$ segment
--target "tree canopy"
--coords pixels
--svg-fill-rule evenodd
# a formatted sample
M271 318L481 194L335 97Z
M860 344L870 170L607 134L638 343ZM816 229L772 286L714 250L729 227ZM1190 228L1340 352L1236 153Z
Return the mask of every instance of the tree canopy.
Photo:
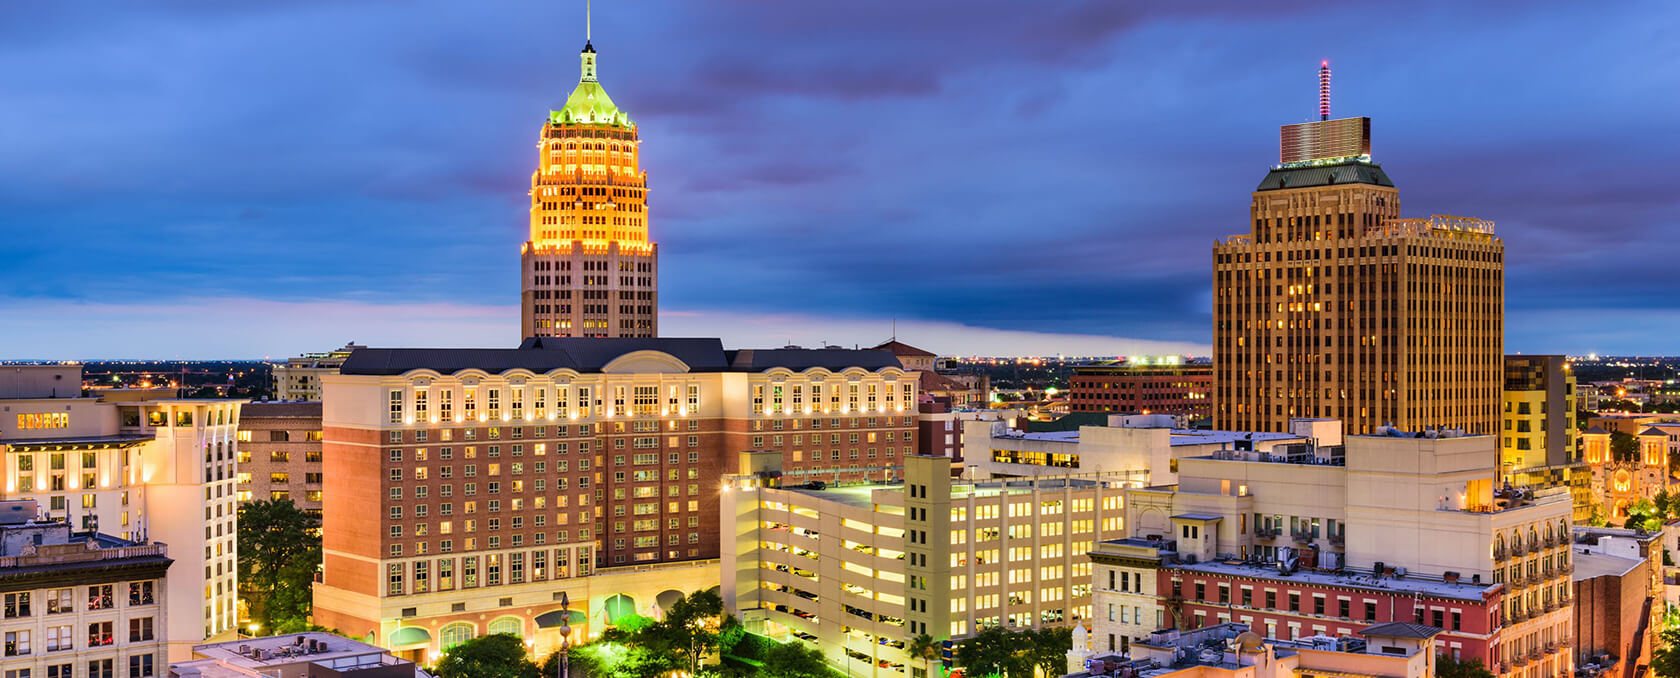
M1479 658L1472 658L1464 660L1456 659L1447 654L1438 654L1436 663L1437 667L1436 673L1438 678L1494 678L1494 674L1489 670Z
M785 644L779 644L771 648L766 652L760 674L766 678L830 678L830 671L821 652L796 640Z
M270 631L283 624L293 625L306 621L312 610L312 584L322 559L319 519L287 500L256 500L239 506L237 539L239 584L252 619Z
M492 634L475 638L449 648L432 671L437 678L540 678L537 666L529 659L522 638L512 634Z

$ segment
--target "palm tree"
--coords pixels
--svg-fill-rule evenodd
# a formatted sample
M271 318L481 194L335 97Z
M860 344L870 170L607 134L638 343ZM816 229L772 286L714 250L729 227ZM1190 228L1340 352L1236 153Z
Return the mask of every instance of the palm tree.
M931 678L931 661L940 657L942 648L941 643L925 632L912 638L908 643L906 651L909 657L921 659L924 663L924 678Z

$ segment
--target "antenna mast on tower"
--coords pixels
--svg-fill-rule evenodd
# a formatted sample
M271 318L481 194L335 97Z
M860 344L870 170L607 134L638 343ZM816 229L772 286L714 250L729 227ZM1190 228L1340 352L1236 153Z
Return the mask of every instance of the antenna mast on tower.
M1322 60L1319 72L1319 112L1321 120L1328 120L1330 112L1330 97L1331 71L1327 60Z

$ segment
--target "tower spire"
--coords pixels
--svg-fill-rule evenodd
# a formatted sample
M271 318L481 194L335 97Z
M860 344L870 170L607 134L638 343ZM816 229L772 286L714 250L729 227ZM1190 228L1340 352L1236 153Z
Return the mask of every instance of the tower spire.
M592 0L586 0L586 43L580 54L581 62L580 82L597 82L596 59L596 52L592 45Z
M1331 71L1327 60L1322 60L1319 72L1319 112L1321 120L1328 120L1330 113L1330 97Z

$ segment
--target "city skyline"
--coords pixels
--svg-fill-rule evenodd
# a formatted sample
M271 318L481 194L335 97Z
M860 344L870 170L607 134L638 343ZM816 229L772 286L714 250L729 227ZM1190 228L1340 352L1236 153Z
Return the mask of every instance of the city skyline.
M1661 37L1671 7L1423 9L1403 15L1322 5L1277 14L1232 8L1138 10L1083 3L1022 16L989 4L959 13L948 7L751 8L731 3L694 16L692 6L597 7L595 38L614 97L643 126L657 238L666 249L663 335L722 336L734 345L861 343L899 337L949 354L1209 353L1208 243L1246 228L1244 195L1274 159L1271 129L1314 116L1319 58L1337 68L1333 115L1370 115L1377 132L1373 156L1408 192L1404 217L1459 213L1494 220L1508 244L1507 352L1652 353L1680 316L1662 286L1678 206L1661 184L1677 162L1657 143L1677 104L1674 68L1630 67L1680 59ZM206 10L191 3L149 12L124 8L90 19L42 10L3 9L0 81L21 95L1 117L12 134L0 170L10 265L0 278L0 313L27 318L0 346L7 358L98 358L113 334L137 357L276 357L338 345L504 345L518 325L512 248L524 230L531 127L571 91L582 34L581 10L513 4L492 15L446 5L413 14L385 5ZM1349 28L1376 23L1394 27L1383 36Z

